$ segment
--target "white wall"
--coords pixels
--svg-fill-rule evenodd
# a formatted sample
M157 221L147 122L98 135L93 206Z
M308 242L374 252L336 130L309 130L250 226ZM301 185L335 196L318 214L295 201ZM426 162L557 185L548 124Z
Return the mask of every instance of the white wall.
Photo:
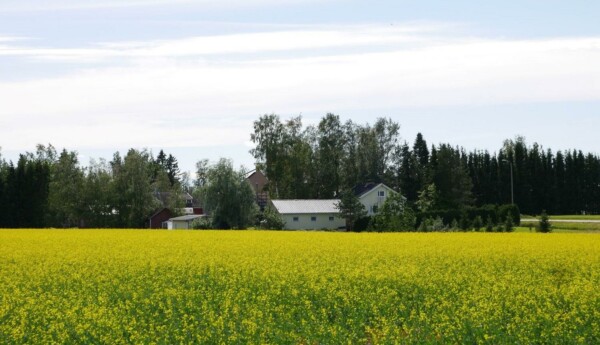
M309 230L332 229L337 229L341 227L345 227L345 220L339 217L338 213L321 213L317 214L287 214L281 215L286 224L284 229L291 230ZM316 217L315 221L311 221L311 217ZM294 221L294 217L298 217L298 221ZM333 217L333 220L329 220L329 217Z
M367 211L369 216L376 214L373 211L373 206L377 206L377 208L381 209L381 207L390 193L396 193L391 189L383 185L378 186L361 197L360 196L360 201L365 207ZM380 197L378 193L381 191L385 192L384 193L384 197Z
M191 221L180 221L174 220L176 221L170 220L166 223L168 224L168 228L169 230L178 229L190 229L191 227Z

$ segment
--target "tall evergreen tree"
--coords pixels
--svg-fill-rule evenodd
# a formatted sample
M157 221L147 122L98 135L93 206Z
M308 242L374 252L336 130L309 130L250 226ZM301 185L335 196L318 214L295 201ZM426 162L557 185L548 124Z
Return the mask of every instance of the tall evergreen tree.
M417 161L420 167L426 167L429 162L429 151L427 143L424 139L422 134L418 133L413 146L413 151Z
M170 183L171 187L173 187L180 182L179 178L180 172L177 160L172 154L169 154L167 159L166 162L166 168L165 166L166 173Z
M537 230L540 232L544 233L548 233L552 231L552 226L550 222L550 218L549 217L545 210L543 210L541 214L539 224Z
M399 188L410 202L414 202L417 200L421 185L419 178L419 172L420 166L418 161L406 143L404 143L400 149L400 162L398 174Z
M439 193L439 203L442 208L453 209L460 208L464 206L471 205L473 201L472 196L472 181L467 170L466 161L461 158L461 152L457 149L452 148L450 145L443 144L438 147L436 154L436 165L433 171L433 180Z

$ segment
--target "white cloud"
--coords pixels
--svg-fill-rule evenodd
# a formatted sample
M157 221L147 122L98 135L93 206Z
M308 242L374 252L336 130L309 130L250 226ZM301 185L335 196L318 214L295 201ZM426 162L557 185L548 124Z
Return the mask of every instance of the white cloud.
M3 0L0 6L0 11L42 11L65 10L86 10L91 9L114 8L148 7L159 6L167 6L186 5L208 9L217 8L230 8L262 6L285 5L310 2L322 1L324 0L222 0L218 1L210 0L109 0L56 0L50 1L28 0Z
M141 59L156 58L209 57L217 55L249 53L292 52L298 50L323 49L376 46L385 46L401 44L418 43L424 40L419 34L429 29L425 27L386 27L366 25L346 28L316 28L308 30L295 30L193 37L180 39L139 42L114 42L97 44L91 48L57 48L10 46L0 46L0 56L19 56L44 59L89 62L94 62L114 58L137 58Z
M41 141L72 148L129 146L144 147L208 146L247 143L251 123L259 114L275 112L284 114L337 112L374 108L439 107L454 105L600 100L600 37L524 40L468 39L460 37L442 39L400 29L367 26L193 38L170 41L104 44L92 49L25 48L19 54L38 57L70 57L77 61L90 58L104 60L115 54L128 60L127 64L93 66L57 77L24 81L0 82L0 135L6 150L26 150ZM13 51L18 48L12 46L0 51Z
M0 42L14 42L19 41L27 39L23 37L9 36L0 36Z

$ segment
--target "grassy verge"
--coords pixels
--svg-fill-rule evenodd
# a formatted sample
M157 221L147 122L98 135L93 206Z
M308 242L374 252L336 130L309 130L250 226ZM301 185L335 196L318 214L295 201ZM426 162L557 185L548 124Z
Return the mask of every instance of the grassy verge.
M551 216L551 218L559 220L600 220L600 215L557 215L555 216Z
M568 233L577 232L600 232L600 223L570 223L556 222L552 223L552 217L550 221L552 225L553 232L564 232ZM516 231L523 232L529 232L530 228L534 231L539 222L522 222L520 227L516 229Z
M550 217L551 219L560 220L592 220L597 221L595 220L600 220L600 215L551 215ZM522 219L527 219L534 218L539 219L539 215L537 216L526 215L522 215Z

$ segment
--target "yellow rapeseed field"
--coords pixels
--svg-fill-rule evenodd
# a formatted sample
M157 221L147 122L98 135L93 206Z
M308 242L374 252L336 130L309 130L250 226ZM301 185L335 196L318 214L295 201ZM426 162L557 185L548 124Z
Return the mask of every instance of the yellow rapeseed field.
M174 344L185 343L218 344L390 344L398 343L600 344L600 236L593 234L398 233L372 234L309 232L94 230L0 230L0 343L31 343Z

